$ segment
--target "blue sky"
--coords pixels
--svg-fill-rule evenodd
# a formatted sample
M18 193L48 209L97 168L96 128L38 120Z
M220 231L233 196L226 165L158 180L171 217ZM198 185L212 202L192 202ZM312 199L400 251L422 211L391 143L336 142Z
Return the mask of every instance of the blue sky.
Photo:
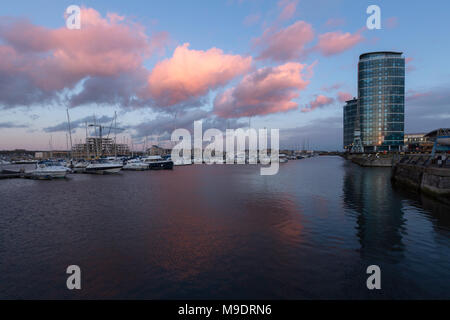
M406 132L427 131L450 124L449 85L450 68L448 60L450 23L448 17L450 10L450 1L351 1L299 0L293 14L287 19L279 19L284 3L277 1L247 0L209 1L39 1L30 2L18 0L1 6L0 13L4 25L8 18L27 18L34 25L53 29L64 28L65 23L63 15L66 7L72 4L94 9L104 18L108 12L114 12L142 25L148 34L162 32L168 33L167 42L154 54L141 63L149 73L159 62L172 57L177 47L189 42L189 50L207 51L213 48L218 48L228 55L238 55L253 58L251 69L237 75L219 86L213 86L201 96L201 105L195 108L209 112L214 109L214 98L225 90L239 86L245 76L259 69L274 67L290 62L314 66L307 87L298 91L298 96L292 99L298 106L286 112L277 112L252 116L252 126L278 128L282 130L281 146L300 146L307 137L312 147L333 150L342 148L342 102L337 99L337 92L356 95L357 61L360 54L369 51L389 50L402 51L407 59L406 90L408 97L406 104ZM0 105L0 149L26 148L31 149L47 149L50 134L56 148L66 148L66 132L44 130L65 122L65 108L60 103L48 102L38 102L26 105ZM353 34L360 32L364 40L338 53L327 55L314 51L285 61L257 60L260 50L254 43L266 30L281 31L298 21L303 21L311 25L316 36L306 47L311 48L317 45L319 35L338 31ZM98 117L111 116L118 110L120 124L128 129L122 136L139 143L145 133L136 131L135 127L159 117L163 119L171 116L167 109L144 106L129 108L118 105L100 105L92 103L70 109L71 119L78 120L94 114ZM382 30L363 30L367 18L366 9L371 3L381 7ZM310 112L300 112L320 95L330 97L334 102L319 107ZM75 135L75 141L83 139L84 131L80 129ZM66 90L78 90L83 86L81 82ZM248 123L248 116L232 120ZM0 44L7 44L5 39L0 38Z

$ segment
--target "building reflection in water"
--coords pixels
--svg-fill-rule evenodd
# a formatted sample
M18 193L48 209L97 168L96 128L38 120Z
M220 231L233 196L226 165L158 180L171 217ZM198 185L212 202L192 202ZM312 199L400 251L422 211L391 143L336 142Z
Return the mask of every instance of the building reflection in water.
M361 245L360 251L363 258L374 259L375 261L382 257L392 259L392 262L398 261L403 258L404 246L402 239L405 232L405 222L401 199L396 196L392 191L390 180L390 171L385 168L362 168L353 164L345 163L344 168L343 199L346 214L354 216L356 219L357 236Z

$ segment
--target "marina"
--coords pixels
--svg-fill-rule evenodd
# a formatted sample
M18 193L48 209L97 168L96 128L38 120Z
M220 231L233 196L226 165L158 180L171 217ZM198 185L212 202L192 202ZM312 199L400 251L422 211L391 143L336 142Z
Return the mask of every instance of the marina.
M304 301L367 300L409 300L413 311L417 300L450 300L450 96L447 30L450 1L418 2L407 6L395 0L371 4L347 0L207 1L115 1L97 0L72 4L47 0L45 5L18 0L2 6L0 45L0 300L147 300L143 307L166 318L289 318L303 311ZM334 303L331 309L313 304L313 312L329 309L335 315L342 304L347 315L354 305Z

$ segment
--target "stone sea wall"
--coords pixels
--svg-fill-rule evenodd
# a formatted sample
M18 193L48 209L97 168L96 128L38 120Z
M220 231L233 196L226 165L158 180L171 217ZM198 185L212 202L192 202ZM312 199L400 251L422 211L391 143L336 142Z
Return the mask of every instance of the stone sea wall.
M394 184L398 184L434 197L442 201L450 204L450 168L427 167L413 164L398 163L394 165L392 172L392 180Z

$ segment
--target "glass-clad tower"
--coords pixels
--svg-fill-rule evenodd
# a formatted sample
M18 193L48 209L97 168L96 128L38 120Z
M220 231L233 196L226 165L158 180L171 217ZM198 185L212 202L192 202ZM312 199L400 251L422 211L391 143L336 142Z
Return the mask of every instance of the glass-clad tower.
M362 54L360 57L358 67L358 105L360 117L361 140L365 151L400 150L404 142L404 114L405 92L405 60L401 52L394 52L387 51L383 52L374 52Z
M350 151L352 147L354 139L354 135L356 122L357 110L357 99L356 98L346 101L346 105L344 106L343 113L343 133L344 149Z

